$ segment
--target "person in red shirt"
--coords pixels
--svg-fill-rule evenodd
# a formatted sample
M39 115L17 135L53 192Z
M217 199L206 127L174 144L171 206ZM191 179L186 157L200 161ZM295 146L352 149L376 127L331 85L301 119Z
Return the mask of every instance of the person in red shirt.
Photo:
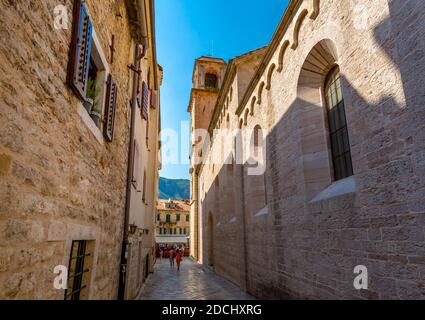
M179 271L180 270L180 266L182 259L182 254L181 250L177 250L176 255L177 270Z

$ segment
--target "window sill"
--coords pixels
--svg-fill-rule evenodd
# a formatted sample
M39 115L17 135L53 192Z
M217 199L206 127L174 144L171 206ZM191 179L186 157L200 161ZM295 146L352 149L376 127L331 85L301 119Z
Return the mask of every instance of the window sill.
M81 101L79 101L78 104L78 113L83 122L86 126L91 132L99 143L102 145L105 143L103 136L99 128L97 127L85 108L84 107Z
M311 213L317 213L341 210L356 207L358 206L357 199L357 186L355 176L350 177L333 183L331 185L317 195L314 199L309 202L308 206Z

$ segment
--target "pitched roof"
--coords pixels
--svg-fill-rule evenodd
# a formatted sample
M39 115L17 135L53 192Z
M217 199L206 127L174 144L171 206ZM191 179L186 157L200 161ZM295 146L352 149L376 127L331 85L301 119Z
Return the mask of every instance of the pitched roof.
M157 209L162 211L183 212L189 212L190 210L190 205L189 200L159 200L157 205ZM174 206L170 208L167 208L167 204L173 204Z

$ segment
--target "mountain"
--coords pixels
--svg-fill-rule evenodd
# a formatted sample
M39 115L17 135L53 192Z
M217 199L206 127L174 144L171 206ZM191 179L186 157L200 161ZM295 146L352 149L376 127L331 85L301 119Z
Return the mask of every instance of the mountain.
M169 200L167 199L176 200L185 200L190 198L190 181L181 179L177 180L168 179L160 177L159 182L159 192L158 197L162 200Z

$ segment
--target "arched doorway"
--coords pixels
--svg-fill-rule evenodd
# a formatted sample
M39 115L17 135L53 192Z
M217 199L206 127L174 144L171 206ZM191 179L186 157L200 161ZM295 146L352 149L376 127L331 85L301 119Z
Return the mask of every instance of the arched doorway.
M209 212L208 219L208 265L212 267L214 267L214 221L213 216L211 212Z

